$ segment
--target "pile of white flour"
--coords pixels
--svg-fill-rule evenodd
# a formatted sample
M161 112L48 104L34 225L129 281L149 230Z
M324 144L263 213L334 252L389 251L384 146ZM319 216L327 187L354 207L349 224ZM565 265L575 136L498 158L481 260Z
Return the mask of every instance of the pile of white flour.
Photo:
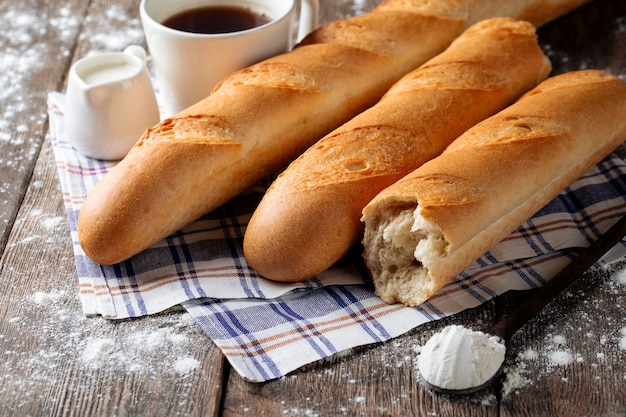
M482 332L469 329L459 325L446 326L441 332L434 335L424 346L419 357L418 364L421 377L431 385L448 390L463 390L475 388L484 384L497 373L505 359L506 348L499 338Z

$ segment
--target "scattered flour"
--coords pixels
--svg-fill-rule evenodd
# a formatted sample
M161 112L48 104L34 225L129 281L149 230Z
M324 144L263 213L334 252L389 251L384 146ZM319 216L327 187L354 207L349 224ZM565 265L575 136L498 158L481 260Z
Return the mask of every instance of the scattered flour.
M3 87L0 96L0 141L19 146L31 141L25 121L32 122L34 116L38 125L45 122L46 114L32 115L32 100L41 100L43 110L47 91L34 92L28 87L36 77L43 77L53 63L49 62L50 54L47 42L41 42L41 38L71 39L80 24L80 20L73 15L69 5L62 5L57 8L49 8L42 13L38 6L14 2L9 10L3 10L0 14L0 24L4 29L0 34L0 83ZM3 155L2 163L17 166L19 156L17 151L14 155ZM51 15L49 10L54 10L57 15ZM61 53L59 59L68 59Z
M174 363L173 367L178 373L182 375L186 375L191 373L200 367L200 362L192 357L184 357L176 359Z
M626 285L626 268L622 268L624 269L619 270L615 273L613 281L615 285L624 286Z
M548 356L549 360L549 364L553 366L565 366L570 364L575 360L570 352L563 350L558 350L549 353Z
M621 337L619 340L618 344L621 350L626 351L626 327L623 327L620 331Z
M562 366L568 366L576 361L581 362L582 360L582 356L578 354L574 354L566 347L567 343L566 339L564 336L556 334L557 335L548 335L548 339L544 355L547 358L549 367Z
M365 404L366 402L366 397L362 396L358 396L354 398L354 403L357 404Z
M107 360L111 355L115 348L115 340L111 338L102 338L89 341L86 345L83 351L81 356L81 360L85 363L90 364L98 364Z
M521 389L531 382L525 375L526 367L526 363L518 355L518 359L514 365L509 367L505 367L504 372L504 377L502 385L501 394L504 399L513 393L517 393Z
M84 366L93 369L102 369L120 371L154 373L156 363L162 364L169 362L172 371L181 375L187 375L199 368L200 363L190 355L190 338L183 333L179 333L176 327L143 328L119 337L90 338L79 343L78 348L82 350L80 357Z
M60 216L55 217L42 219L42 223L46 230L51 231L49 230L53 230L59 226L65 224L65 218Z
M46 305L52 303L57 303L66 297L65 291L54 291L49 293L45 292L37 292L33 295L32 300L34 303L40 306Z
M19 389L20 395L30 392L29 398L34 399L41 383L45 386L67 376L58 370L66 362L73 361L85 369L120 377L141 373L144 377L152 378L165 373L180 379L196 374L202 364L193 357L194 347L198 342L196 337L206 338L198 329L192 316L185 312L176 312L136 320L112 321L101 318L87 318L70 303L76 303L65 290L54 290L49 292L39 291L26 298L24 308L39 310L43 318L39 324L39 331L32 340L23 340L10 334L19 334L24 323L19 316L7 317L5 323L5 333L0 336L0 358L0 393ZM36 370L26 378L23 372L16 374L13 370L25 367ZM118 336L115 330L116 326L125 326L122 334Z

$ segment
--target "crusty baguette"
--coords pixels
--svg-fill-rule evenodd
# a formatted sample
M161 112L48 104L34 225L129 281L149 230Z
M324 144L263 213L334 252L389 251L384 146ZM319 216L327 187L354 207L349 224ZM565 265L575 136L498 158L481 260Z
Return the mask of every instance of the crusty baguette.
M379 296L386 302L418 305L426 300L588 170L604 158L626 138L626 83L616 77L602 71L589 70L569 73L548 79L506 109L470 129L453 142L440 156L430 161L380 193L364 208L362 219L365 223L364 257Z
M316 143L284 170L268 190L249 222L244 239L244 254L251 267L266 278L281 281L297 281L313 277L334 264L358 242L362 234L361 211L377 193L443 151L450 143L471 126L504 108L547 76L551 68L536 40L535 27L528 23L506 18L494 18L477 23L464 32L447 50L397 82L376 105L360 114Z
M134 255L224 203L265 176L283 166L321 137L376 102L395 81L446 48L472 20L497 11L503 3L498 0L471 0L466 3L446 0L423 1L391 0L368 14L328 24L313 32L294 50L252 66L234 74L222 82L209 97L148 130L126 157L100 181L88 195L80 211L78 222L78 239L85 253L100 264L117 263ZM581 4L587 0L549 0L560 7L545 8L544 18L553 18ZM538 0L514 0L518 7L513 11L523 15L544 1Z

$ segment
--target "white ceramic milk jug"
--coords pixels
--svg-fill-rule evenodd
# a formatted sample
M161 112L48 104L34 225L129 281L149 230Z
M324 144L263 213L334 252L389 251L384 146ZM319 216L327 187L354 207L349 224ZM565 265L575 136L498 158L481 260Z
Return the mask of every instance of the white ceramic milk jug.
M160 118L156 97L146 66L146 53L140 46L129 46L124 52L100 54L86 57L76 62L70 70L65 101L65 129L68 139L79 152L93 158L105 160L117 160L122 159L146 129L158 123Z

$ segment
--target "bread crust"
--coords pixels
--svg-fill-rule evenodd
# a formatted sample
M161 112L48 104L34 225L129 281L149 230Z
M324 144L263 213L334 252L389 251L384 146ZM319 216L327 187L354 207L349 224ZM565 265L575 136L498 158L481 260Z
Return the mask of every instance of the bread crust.
M418 305L426 300L458 274L531 216L623 142L626 137L626 84L617 77L601 71L587 70L564 74L546 80L511 106L471 128L457 139L438 157L423 165L377 195L364 209L362 219L365 223L364 256L366 264L371 271L377 294L390 303L399 302L409 305ZM413 255L419 244L434 236L440 240L440 245L422 258L388 256L380 250L382 244ZM394 220L406 217L409 212L411 218L399 230ZM399 240L411 238L408 244Z
M310 278L328 268L350 250L360 239L363 227L360 221L362 208L380 191L443 151L454 139L474 124L504 108L547 76L551 67L537 43L535 29L531 24L506 18L495 18L475 24L462 34L447 50L397 82L376 105L360 114L322 139L295 160L272 184L249 222L244 239L244 253L249 264L264 277L280 281L296 281Z
M469 22L444 7L425 14L420 1L391 0L366 15L331 23L313 32L294 50L235 73L219 85L209 97L148 130L126 157L91 190L81 209L78 221L78 239L86 255L102 264L116 263L131 257L229 200L270 173L285 165L321 137L376 102L395 81L446 48ZM564 4L575 4L580 0L558 0ZM480 4L501 3L494 0L479 0Z
M124 159L99 182L88 195L80 211L78 223L79 241L85 253L99 264L113 264L127 259L216 208L266 176L282 167L322 136L373 104L403 75L446 48L461 30L463 22L441 17L423 16L406 9L402 11L381 11L320 27L292 51L269 59L233 74L217 86L209 97L148 130ZM359 37L365 33L377 41L365 43Z

